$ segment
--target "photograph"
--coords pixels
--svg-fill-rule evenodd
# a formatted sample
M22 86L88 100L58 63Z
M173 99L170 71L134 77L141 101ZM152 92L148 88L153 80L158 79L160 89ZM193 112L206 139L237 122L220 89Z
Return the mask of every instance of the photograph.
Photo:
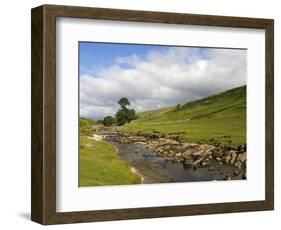
M157 45L86 42L79 42L79 176L79 186L96 186L145 184L179 182L218 181L241 180L246 179L246 108L247 50L243 49Z

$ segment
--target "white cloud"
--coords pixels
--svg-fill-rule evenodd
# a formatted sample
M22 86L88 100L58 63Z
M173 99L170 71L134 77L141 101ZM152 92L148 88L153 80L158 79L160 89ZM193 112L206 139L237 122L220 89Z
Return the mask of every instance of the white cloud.
M116 64L98 72L98 76L84 75L80 77L80 114L85 117L98 118L108 115L113 115L118 108L117 101L122 97L128 97L133 107L138 111L143 111L183 103L246 84L246 50L220 49L208 49L207 52L202 53L202 49L173 47L163 51L151 50L146 57L142 58L134 54L128 57L120 57L116 59ZM121 67L125 64L127 67Z
M139 61L141 61L139 57L135 54L130 55L132 56L122 57L117 57L116 61L118 65L119 64L128 64L133 66L139 63Z

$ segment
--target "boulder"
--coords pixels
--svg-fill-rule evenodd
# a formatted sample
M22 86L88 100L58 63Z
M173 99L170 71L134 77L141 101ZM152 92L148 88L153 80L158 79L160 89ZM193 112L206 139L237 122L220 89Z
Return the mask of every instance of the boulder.
M234 165L239 168L240 171L242 168L242 162L238 161L236 161Z
M232 180L233 179L230 174L226 174L224 178L224 180Z
M188 151L186 151L182 153L182 157L186 158L190 158L192 153Z
M243 154L238 154L236 160L237 161L233 164L241 170L243 167L246 167L246 153L241 153Z
M201 161L204 159L202 157L198 159L193 162L193 166L194 166L198 167L196 166L201 165Z
M233 176L239 176L240 172L239 170L235 170L233 174L235 175Z
M172 151L169 151L168 154L169 157L171 157L175 155L176 154Z
M220 157L215 157L215 160L221 162L222 160L222 158Z
M138 141L136 142L134 143L136 144L145 144L145 142Z
M217 148L212 149L211 153L212 151L212 155L214 159L218 157L220 157L221 158L223 154L223 153L222 149L217 147Z
M184 159L183 162L183 166L186 168L191 168L193 166L193 162L192 159Z
M192 156L195 161L203 157L204 155L204 151L200 150L202 151L193 152L192 155Z
M226 154L223 159L226 164L230 163L231 157L231 155L230 154Z
M209 159L203 159L200 163L201 166L204 167L210 166L210 162Z
M207 169L210 171L214 171L214 168L215 167L211 166Z
M237 161L241 161L242 163L246 161L246 153L240 153L242 154L238 154L237 159Z
M247 151L246 148L247 150L246 145L247 144L243 144L239 146L238 145L238 149L239 153L242 153Z
M236 160L237 156L237 155L236 151L232 150L228 153L231 155L230 163L229 161L230 164L234 164Z
M199 145L198 144L190 143L184 143L182 144L185 149L187 149L191 150L197 148L198 148Z
M175 152L175 157L179 158L180 156L181 158L182 154L181 152L177 152L176 154Z

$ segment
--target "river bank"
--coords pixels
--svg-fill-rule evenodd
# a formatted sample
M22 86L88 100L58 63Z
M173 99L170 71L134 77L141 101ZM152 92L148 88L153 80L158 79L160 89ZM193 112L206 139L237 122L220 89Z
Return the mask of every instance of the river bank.
M105 140L99 135L95 135L93 138L90 136L80 136L80 144L79 167L79 186L94 186L117 185L123 185L138 184L142 183L142 179L137 173L133 171L132 166L127 162L121 159L118 153L112 144Z

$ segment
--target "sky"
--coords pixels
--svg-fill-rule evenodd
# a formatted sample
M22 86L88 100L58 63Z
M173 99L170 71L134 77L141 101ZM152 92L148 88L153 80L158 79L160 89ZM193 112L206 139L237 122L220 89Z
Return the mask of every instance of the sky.
M239 49L229 49L209 48L144 45L124 44L85 42L79 42L79 58L80 100L80 116L95 119L100 119L108 115L114 115L120 106L117 103L120 98L127 97L131 103L131 107L140 112L184 103L204 97L246 84L247 72L247 51Z

